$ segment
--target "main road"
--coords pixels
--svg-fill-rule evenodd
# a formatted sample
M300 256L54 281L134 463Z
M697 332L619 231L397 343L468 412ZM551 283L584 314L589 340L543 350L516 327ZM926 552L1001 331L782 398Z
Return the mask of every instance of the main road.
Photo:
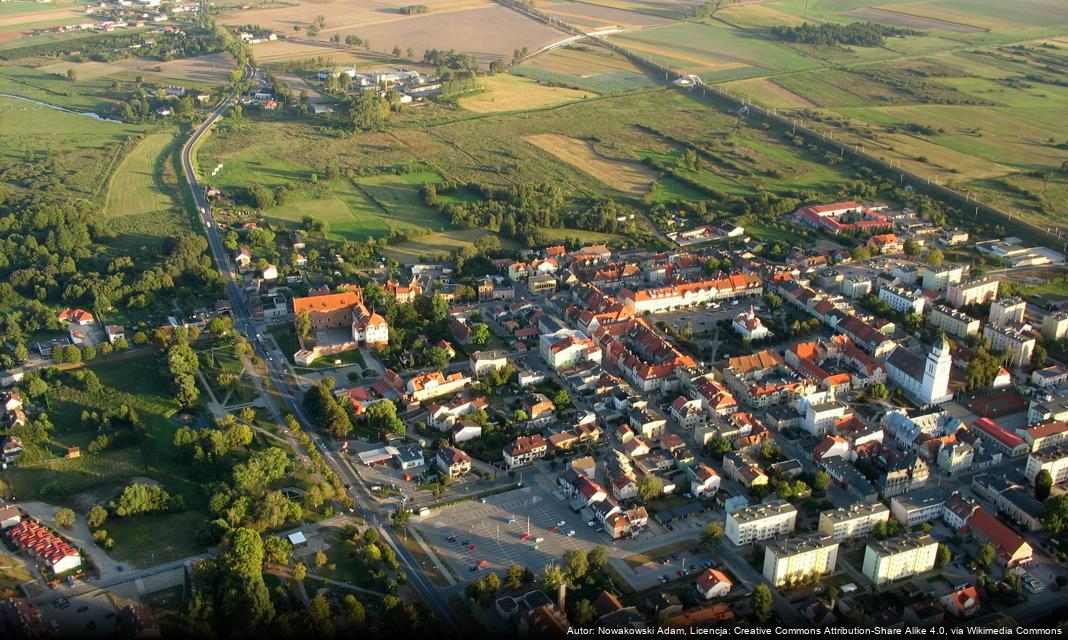
M248 338L266 365L266 376L256 367L250 367L250 375L254 376L268 411L281 423L281 413L272 394L272 388L284 406L312 436L312 440L324 458L352 490L356 511L371 524L388 524L389 513L368 495L355 470L341 452L327 446L315 432L315 426L305 415L294 388L290 386L286 368L274 360L253 317L235 277L218 231L218 226L194 167L195 148L219 118L236 101L236 92L232 92L215 107L182 147L180 160L184 175L206 235L213 260L224 282L233 311L235 329ZM387 526L381 526L381 537L393 548L410 582L427 603L447 635L461 635L472 630L465 628L465 623L453 610L446 596L427 577L407 547L397 542ZM245 73L246 81L254 72L250 64Z

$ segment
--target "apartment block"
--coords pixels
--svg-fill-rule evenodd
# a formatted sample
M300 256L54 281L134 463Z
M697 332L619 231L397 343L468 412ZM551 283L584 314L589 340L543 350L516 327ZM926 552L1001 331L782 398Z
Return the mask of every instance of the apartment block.
M1062 484L1068 481L1068 448L1059 445L1055 445L1032 453L1028 456L1024 473L1025 477L1033 484L1037 475L1044 470L1049 471L1053 479L1054 484Z
M794 530L797 516L797 509L784 500L776 499L764 503L750 506L728 514L726 524L726 535L734 544L738 546L790 533Z
M813 575L824 575L834 571L838 551L839 543L830 536L818 532L804 535L772 541L765 548L763 575L777 587L799 581Z
M994 325L1002 327L1012 324L1018 324L1024 321L1026 309L1026 302L1018 296L992 301L990 309L989 322Z
M929 534L911 533L886 540L867 544L865 551L862 572L878 587L888 583L932 570L936 559L938 543Z
M934 327L939 328L952 335L959 337L965 337L978 334L981 324L979 320L950 307L943 305L934 305L928 316L928 322Z
M991 348L996 351L1004 351L1008 354L1007 363L1012 366L1021 367L1029 362L1036 343L1035 339L1028 334L1024 332L1009 326L997 326L992 322L984 327L983 335L990 341Z
M822 512L820 516L818 529L821 534L831 536L834 540L839 542L846 539L857 539L867 537L879 523L888 521L890 514L890 509L884 504L877 502L870 503L858 502L848 507L843 507Z
M946 298L950 305L956 308L984 303L996 299L1000 282L996 279L984 278L949 286L947 290Z

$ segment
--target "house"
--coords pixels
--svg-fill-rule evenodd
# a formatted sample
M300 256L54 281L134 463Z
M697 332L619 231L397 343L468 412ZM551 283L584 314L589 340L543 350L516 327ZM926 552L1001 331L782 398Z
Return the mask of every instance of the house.
M542 458L548 453L549 443L543 436L536 434L532 436L520 436L503 450L504 461L510 469L531 463Z
M479 378L487 373L505 368L510 363L506 352L499 350L488 350L486 351L477 351L471 354L470 359L470 365L473 376Z
M234 255L234 261L240 274L250 268L253 257L250 247L244 246L239 246Z
M9 529L7 534L10 541L23 552L35 557L38 563L51 569L54 574L62 574L77 568L81 566L81 557L77 549L70 544L64 539L36 521L31 519L25 519Z
M700 464L695 466L687 467L686 472L690 480L690 493L695 497L709 497L715 494L719 490L721 479L718 473L706 464Z
M105 331L108 342L113 345L120 339L125 339L124 327L121 325L105 325Z
M970 617L978 611L981 605L978 592L975 586L969 586L940 597L939 602L946 610L950 614L958 618Z
M874 254L886 255L902 253L904 250L904 245L894 233L882 234L871 236L866 243L867 248Z
M730 579L723 573L713 568L709 568L703 572L697 581L695 587L698 593L703 599L708 600L719 597L726 596L730 591L733 585Z
M276 280L278 277L278 270L276 265L271 264L267 264L264 268L262 272L262 276L263 280L267 281Z
M8 529L18 524L21 520L22 515L20 509L14 505L6 505L4 506L0 506L0 531Z
M23 447L21 439L16 436L8 436L0 440L0 460L4 463L11 463L23 453Z
M450 446L441 446L438 451L436 457L436 462L439 469L453 479L460 477L470 472L472 467L472 461L469 455L461 450Z
M80 309L71 309L67 308L58 314L57 319L62 323L68 323L84 326L95 324L95 320L90 312Z
M544 395L540 393L533 393L524 398L523 403L523 408L527 415L530 422L542 422L551 420L555 412L555 405Z

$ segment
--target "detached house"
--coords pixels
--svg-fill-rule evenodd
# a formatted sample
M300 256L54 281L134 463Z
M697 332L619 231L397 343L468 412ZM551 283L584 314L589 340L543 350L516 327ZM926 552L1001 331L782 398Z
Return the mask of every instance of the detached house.
M464 452L456 448L449 446L443 446L439 448L436 457L436 462L439 469L453 479L460 477L470 472L472 468L472 459Z
M548 453L549 443L543 436L536 434L529 437L523 436L519 437L511 444L504 448L503 453L504 462L510 469L531 463L542 458Z

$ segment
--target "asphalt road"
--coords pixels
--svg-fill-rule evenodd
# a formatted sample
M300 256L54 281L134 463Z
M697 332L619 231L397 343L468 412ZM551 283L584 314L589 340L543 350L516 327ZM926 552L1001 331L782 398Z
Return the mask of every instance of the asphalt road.
M314 435L315 426L305 415L294 391L289 384L285 367L271 356L235 278L208 201L194 171L193 158L195 147L227 108L234 102L235 94L231 94L224 99L192 134L181 150L181 163L184 175L203 225L213 259L226 284L228 296L232 305L235 329L247 337L266 365L267 373L265 380L256 367L249 372L256 378L257 387L262 387L267 410L281 423L281 415L271 392L272 386L285 409L293 414L305 430L313 434L312 440L323 456L345 482L351 485L357 512L371 523L380 525L381 536L395 551L412 585L426 601L445 632L456 635L469 631L447 602L447 595L441 593L422 572L418 563L404 545L397 543L388 527L388 513L366 494L361 494L363 484L355 471L341 453L326 446L320 437ZM250 66L246 71L246 78L250 77L253 71Z

